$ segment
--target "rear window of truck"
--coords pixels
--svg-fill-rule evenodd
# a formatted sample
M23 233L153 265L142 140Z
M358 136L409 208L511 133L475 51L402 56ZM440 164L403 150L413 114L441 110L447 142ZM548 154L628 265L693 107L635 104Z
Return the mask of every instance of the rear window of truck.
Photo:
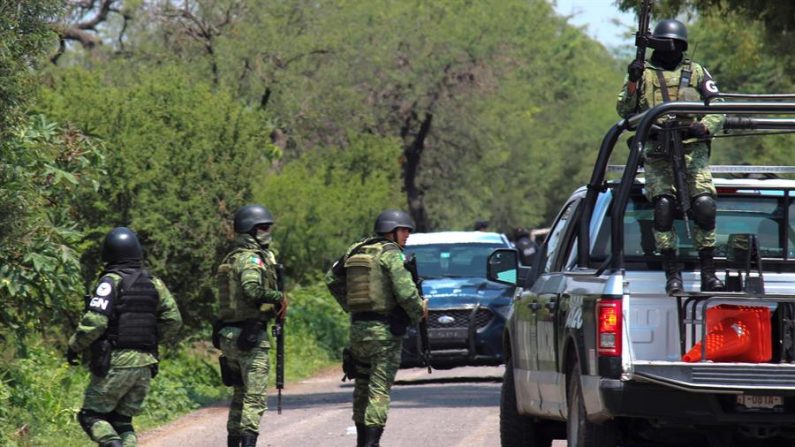
M784 260L795 258L795 230L792 219L788 218L795 210L795 192L788 196L786 191L776 190L746 190L738 189L729 194L719 194L716 224L716 256L725 256L727 243L730 234L743 233L757 234L760 247L760 253L763 258ZM632 195L624 217L624 257L641 257L656 256L653 230L653 206L642 194ZM591 254L593 259L604 259L610 251L610 210L601 226ZM674 227L679 241L679 257L698 257L693 239L688 237L683 219L676 219ZM690 218L691 236L696 224Z

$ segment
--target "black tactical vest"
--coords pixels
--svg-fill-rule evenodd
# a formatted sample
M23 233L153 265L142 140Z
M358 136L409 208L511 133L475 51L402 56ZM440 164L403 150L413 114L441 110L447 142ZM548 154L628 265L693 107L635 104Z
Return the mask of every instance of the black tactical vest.
M122 276L121 286L114 305L114 311L109 323L108 338L115 348L134 349L144 351L155 351L157 344L157 309L159 301L159 295L155 287L150 274L144 270L135 270L133 271L115 272Z

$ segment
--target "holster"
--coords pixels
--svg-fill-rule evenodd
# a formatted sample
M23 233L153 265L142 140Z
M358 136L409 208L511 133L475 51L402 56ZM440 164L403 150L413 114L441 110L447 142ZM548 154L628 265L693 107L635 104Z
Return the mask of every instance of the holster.
M257 345L259 334L262 329L264 322L254 319L245 321L241 328L241 331L236 342L238 349L245 351L249 351Z
M356 369L357 364L363 367L369 368L370 364L357 361L354 357L350 348L348 347L344 347L342 353L342 367L344 375L343 380L365 379L369 377L367 374L360 374Z
M110 369L112 346L109 340L103 338L94 341L90 347L91 356L89 366L90 371L95 375L99 377L105 377Z
M228 359L223 355L219 357L219 361L222 383L226 386L243 386L243 382L241 373L230 368L228 364Z
M216 349L220 349L220 330L224 327L223 322L219 319L215 319L212 324L212 344Z
M403 337L406 333L408 327L410 323L410 319L406 313L402 308L398 306L393 311L389 313L388 317L388 321L389 329L392 334L397 337Z

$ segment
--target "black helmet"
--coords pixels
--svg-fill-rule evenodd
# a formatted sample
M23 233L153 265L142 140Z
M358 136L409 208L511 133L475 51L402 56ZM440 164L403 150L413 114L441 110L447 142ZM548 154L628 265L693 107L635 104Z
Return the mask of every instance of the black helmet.
M125 259L140 260L142 257L142 248L138 240L136 233L127 227L116 227L109 232L106 237L102 247L102 258L104 262L109 263L116 262Z
M374 230L376 234L385 234L390 233L397 228L407 228L413 232L415 228L414 223L410 215L404 211L393 209L388 209L380 213L375 221Z
M667 19L659 22L654 29L652 36L655 38L662 39L670 39L677 40L683 43L682 51L686 51L688 46L688 39L686 26L681 22L671 19Z
M240 208L235 212L234 219L234 231L237 233L250 233L253 228L259 225L271 225L274 221L272 214L267 209L260 205L255 204L253 205L246 205Z

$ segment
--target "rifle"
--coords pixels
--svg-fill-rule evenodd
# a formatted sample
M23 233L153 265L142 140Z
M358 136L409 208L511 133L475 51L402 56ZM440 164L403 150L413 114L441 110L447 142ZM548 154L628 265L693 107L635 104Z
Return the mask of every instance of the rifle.
M681 131L677 121L671 120L663 124L664 130L664 135L665 153L670 155L672 163L672 171L676 193L676 199L681 212L688 238L692 239L691 231L689 226L688 213L691 207L687 180L686 177L686 167L683 141Z
M641 65L645 67L645 59L646 49L649 48L666 51L673 51L675 48L672 39L660 39L653 37L650 28L650 22L653 5L653 0L642 0L638 14L638 18L639 26L635 36L636 56L634 60L640 62ZM639 113L640 102L639 98L636 104L635 114Z
M423 363L427 368L429 374L432 373L431 360L431 352L429 342L427 323L427 320L423 319L418 323L418 331L420 339L420 346L421 350L420 355ZM421 299L424 301L425 299L422 288L422 280L418 274L416 258L415 254L411 254L404 262L405 267L410 273L419 293Z
M277 406L277 413L281 415L282 405L282 391L284 388L284 320L277 311L272 331L272 334L276 341L276 387L278 391ZM284 265L279 263L276 267L277 289L284 294Z

